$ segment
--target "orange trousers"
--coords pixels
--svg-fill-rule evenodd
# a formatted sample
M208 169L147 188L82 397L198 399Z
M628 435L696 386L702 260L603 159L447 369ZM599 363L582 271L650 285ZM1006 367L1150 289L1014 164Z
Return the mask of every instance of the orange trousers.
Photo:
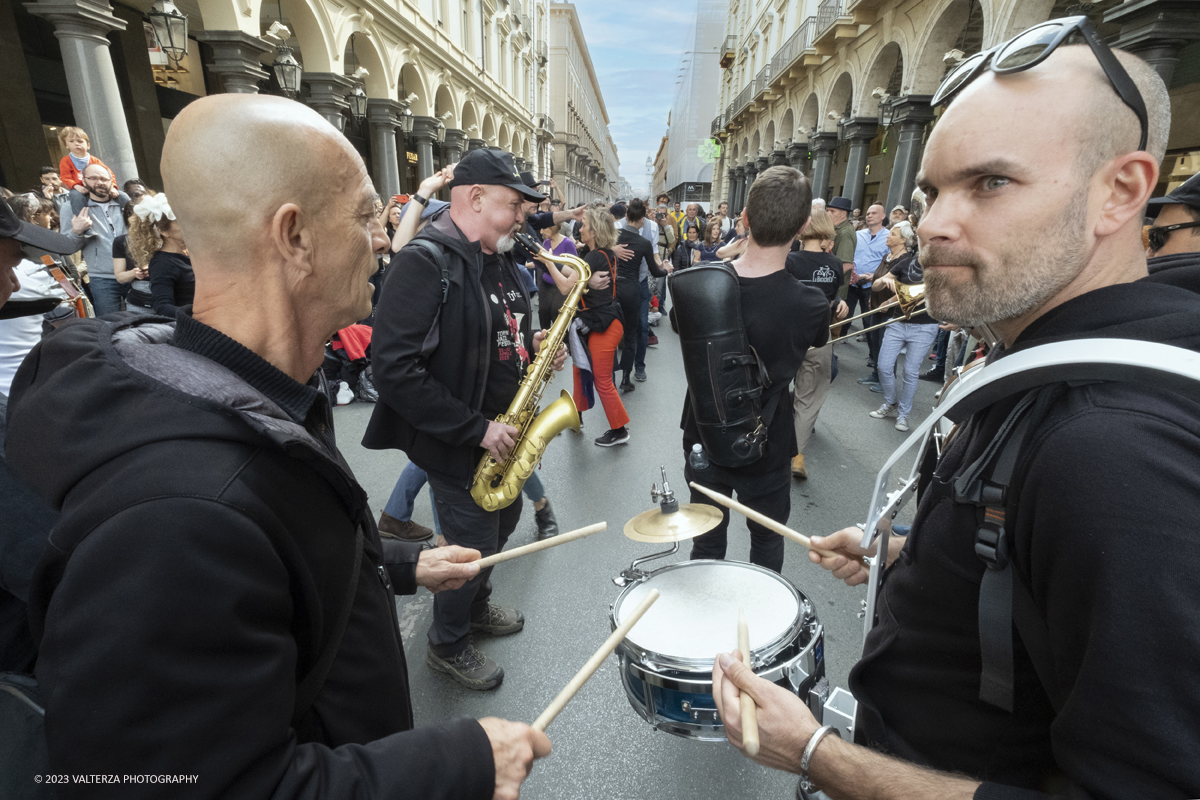
M591 356L595 390L604 408L610 429L618 429L625 426L630 420L622 401L613 382L613 364L616 350L624 334L623 326L620 320L614 320L605 332L589 332L587 342L588 349ZM580 370L574 366L574 401L578 410L585 411L587 400L583 390Z

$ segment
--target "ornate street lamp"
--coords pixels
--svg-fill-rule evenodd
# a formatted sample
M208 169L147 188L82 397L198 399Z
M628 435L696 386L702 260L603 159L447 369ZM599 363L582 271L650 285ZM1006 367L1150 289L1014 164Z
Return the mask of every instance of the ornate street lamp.
M279 44L276 49L276 57L272 67L276 80L282 91L289 97L294 99L299 96L303 69L293 55L293 51L286 43L286 37L281 35ZM277 0L279 19L281 27L283 18L281 0ZM289 33L284 27L285 32Z
M412 133L414 125L414 117L411 111L408 107L405 107L400 115L399 127L402 132L407 135Z
M353 34L350 39L353 60L357 67L351 77L356 83L355 88L348 98L350 113L357 123L361 125L367 114L367 99L363 87L364 78L369 74L365 68L358 64L354 43Z
M188 48L188 18L180 11L172 0L157 0L147 14L154 32L157 43L170 60L177 64L186 56Z
M446 126L439 120L436 127L435 139L437 144L444 144L446 133Z

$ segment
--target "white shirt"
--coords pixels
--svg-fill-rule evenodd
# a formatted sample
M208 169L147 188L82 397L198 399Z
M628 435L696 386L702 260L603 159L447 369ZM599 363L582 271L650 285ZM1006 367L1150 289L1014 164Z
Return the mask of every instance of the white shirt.
M0 394L8 396L16 371L24 359L42 337L42 314L35 314L0 321ZM26 259L21 261L15 269L21 285L20 290L13 294L11 299L16 301L41 299L51 297L66 300L66 293L50 276L43 266Z

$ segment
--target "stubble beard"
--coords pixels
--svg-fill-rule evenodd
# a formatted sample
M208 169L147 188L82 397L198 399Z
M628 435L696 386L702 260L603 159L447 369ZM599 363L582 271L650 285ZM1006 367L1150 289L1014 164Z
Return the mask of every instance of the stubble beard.
M920 260L925 268L941 265L965 266L971 269L967 277L933 269L925 269L924 276L929 315L940 322L954 324L967 328L1016 318L1042 306L1074 280L1091 256L1085 245L1085 232L1088 192L1088 182L1084 180L1058 218L1031 237L1025 237L1021 246L1006 251L997 258L996 263L989 263L972 253L937 245L922 247Z

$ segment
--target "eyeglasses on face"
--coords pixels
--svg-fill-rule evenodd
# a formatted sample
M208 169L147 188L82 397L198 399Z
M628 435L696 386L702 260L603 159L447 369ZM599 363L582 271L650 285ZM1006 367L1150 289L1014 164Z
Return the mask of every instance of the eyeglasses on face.
M1180 230L1200 227L1200 221L1193 221L1193 222L1174 224L1174 225L1150 227L1147 232L1151 251L1157 251L1163 248L1173 232Z

